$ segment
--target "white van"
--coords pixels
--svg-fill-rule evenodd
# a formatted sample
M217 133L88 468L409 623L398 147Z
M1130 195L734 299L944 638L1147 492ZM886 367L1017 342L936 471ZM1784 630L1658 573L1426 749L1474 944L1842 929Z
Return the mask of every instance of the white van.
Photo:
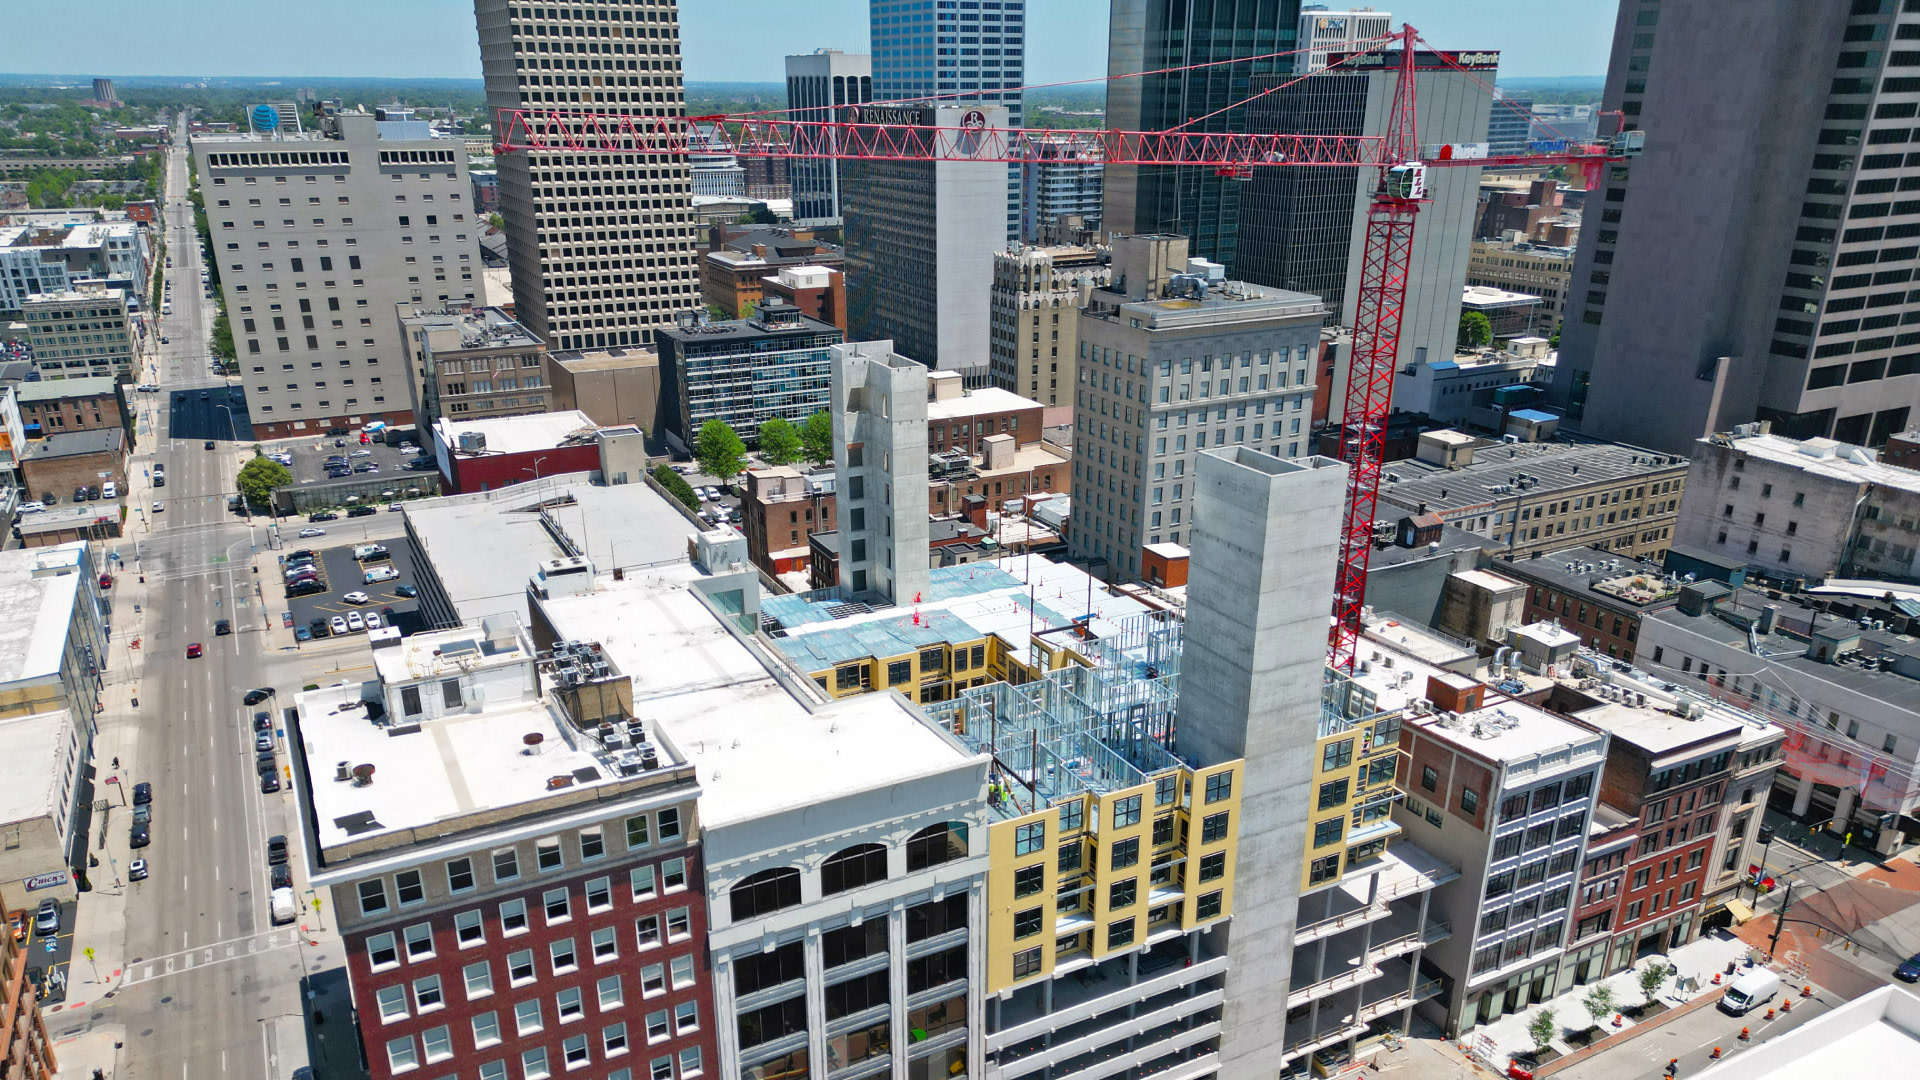
M106 499L113 499L117 498L118 494L117 484L112 481L108 481L102 484L102 497Z
M1743 1015L1773 1000L1781 991L1782 983L1778 976L1766 968L1754 968L1740 975L1729 984L1719 1003L1720 1008L1733 1016Z
M271 921L276 925L293 921L296 915L296 906L293 889L284 887L272 890L270 904Z

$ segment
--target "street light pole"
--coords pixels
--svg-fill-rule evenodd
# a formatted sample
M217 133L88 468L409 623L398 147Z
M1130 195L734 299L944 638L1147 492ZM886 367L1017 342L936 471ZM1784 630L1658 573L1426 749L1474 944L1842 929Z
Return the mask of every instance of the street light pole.
M1792 879L1788 883L1782 906L1776 917L1776 927L1770 938L1768 956L1770 963L1774 958L1776 949L1786 921L1786 917L1791 907L1794 887L1798 882Z

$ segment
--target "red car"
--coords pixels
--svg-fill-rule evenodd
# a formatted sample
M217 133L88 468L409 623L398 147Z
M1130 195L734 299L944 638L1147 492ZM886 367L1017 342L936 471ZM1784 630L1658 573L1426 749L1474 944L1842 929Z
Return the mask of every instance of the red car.
M203 648L201 643L192 643L187 646L186 655L188 659L200 658L203 653Z
M103 590L112 588L113 580L111 575L103 572L99 577L98 582L98 587Z

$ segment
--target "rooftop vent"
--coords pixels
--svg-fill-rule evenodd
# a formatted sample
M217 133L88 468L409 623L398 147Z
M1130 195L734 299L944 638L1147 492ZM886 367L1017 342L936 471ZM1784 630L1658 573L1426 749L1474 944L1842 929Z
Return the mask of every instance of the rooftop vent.
M523 736L523 743L526 748L524 752L529 755L537 755L541 753L541 745L544 741L544 734L534 731Z
M351 769L354 787L363 787L370 786L373 782L373 777L376 770L375 766L371 764L360 764Z

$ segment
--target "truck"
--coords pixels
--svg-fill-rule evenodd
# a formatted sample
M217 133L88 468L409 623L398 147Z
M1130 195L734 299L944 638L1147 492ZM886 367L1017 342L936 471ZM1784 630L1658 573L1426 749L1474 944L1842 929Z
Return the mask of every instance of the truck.
M296 915L296 904L292 888L282 887L271 890L270 911L273 924L278 925L293 921Z
M1782 989L1782 982L1776 974L1766 968L1754 968L1740 975L1729 984L1718 1005L1723 1011L1736 1016L1744 1015L1774 999Z

